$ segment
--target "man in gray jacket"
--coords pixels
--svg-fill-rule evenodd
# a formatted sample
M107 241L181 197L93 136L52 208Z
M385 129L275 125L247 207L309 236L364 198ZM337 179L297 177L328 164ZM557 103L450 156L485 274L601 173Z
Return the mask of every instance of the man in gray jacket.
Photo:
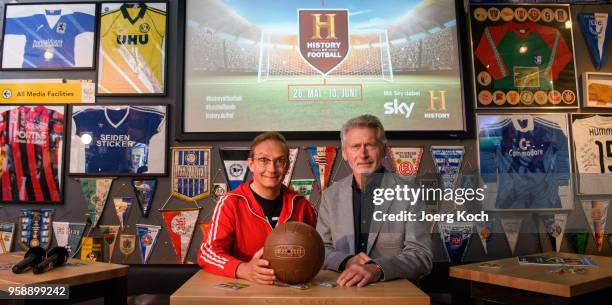
M426 230L426 224L415 221L381 221L382 214L399 214L411 211L416 214L420 204L410 205L411 200L387 200L382 204L373 204L372 196L374 188L390 188L395 189L397 185L403 186L407 183L391 172L386 172L382 164L387 151L387 142L383 126L375 116L363 115L349 120L343 125L341 133L342 155L352 170L352 175L336 182L323 193L318 215L317 230L321 236L325 245L325 260L323 268L342 272L337 281L340 286L355 286L362 287L372 282L404 278L416 280L429 273L432 267L431 239Z

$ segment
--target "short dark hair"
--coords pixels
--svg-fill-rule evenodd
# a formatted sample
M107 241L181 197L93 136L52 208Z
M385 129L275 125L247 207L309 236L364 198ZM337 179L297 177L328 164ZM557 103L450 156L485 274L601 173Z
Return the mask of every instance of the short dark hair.
M273 131L267 131L269 132L264 132L258 135L252 140L250 148L250 152L249 157L253 159L254 153L254 148L261 143L268 140L273 140L279 142L283 148L284 154L288 159L289 153L289 149L285 137L281 134L277 132Z

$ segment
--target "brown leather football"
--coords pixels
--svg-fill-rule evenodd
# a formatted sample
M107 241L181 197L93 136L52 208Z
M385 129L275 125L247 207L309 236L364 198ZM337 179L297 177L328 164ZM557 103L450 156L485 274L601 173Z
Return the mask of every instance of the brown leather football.
M301 222L291 221L277 226L272 233L268 236L264 245L264 251L263 258L269 261L270 268L274 270L277 280L290 284L306 283L313 279L319 272L323 263L325 252L323 242L317 231L309 225Z

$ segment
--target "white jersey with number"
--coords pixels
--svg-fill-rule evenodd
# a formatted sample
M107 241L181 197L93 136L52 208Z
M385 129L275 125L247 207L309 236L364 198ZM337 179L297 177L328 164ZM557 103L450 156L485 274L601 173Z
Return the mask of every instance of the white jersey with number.
M577 119L572 123L572 129L575 148L575 156L579 173L612 173L612 116L593 115L592 117Z

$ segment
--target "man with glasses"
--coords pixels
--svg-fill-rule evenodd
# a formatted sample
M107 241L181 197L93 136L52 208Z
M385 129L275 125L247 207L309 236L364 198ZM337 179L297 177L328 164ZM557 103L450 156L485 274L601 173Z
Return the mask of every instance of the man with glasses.
M432 267L431 237L426 233L426 224L414 221L374 221L374 212L383 212L394 214L410 211L420 208L420 201L413 207L405 201L390 200L379 206L373 204L370 195L375 188L392 189L399 185L406 184L396 175L386 171L382 165L387 149L387 141L383 126L375 116L363 115L351 119L344 124L341 131L342 157L350 166L353 174L336 182L324 191L318 213L317 230L325 243L325 261L322 268L342 272L336 282L342 286L355 286L362 287L372 282L404 278L415 280L429 273Z
M205 271L234 278L240 278L263 284L273 284L275 278L273 269L268 268L269 261L262 259L264 241L276 225L291 221L300 221L316 227L316 213L307 199L294 191L284 186L282 182L289 165L289 150L283 136L276 132L266 132L257 136L252 142L248 165L253 175L253 179L246 182L220 198L214 211L210 228L202 243L198 255L198 263Z

